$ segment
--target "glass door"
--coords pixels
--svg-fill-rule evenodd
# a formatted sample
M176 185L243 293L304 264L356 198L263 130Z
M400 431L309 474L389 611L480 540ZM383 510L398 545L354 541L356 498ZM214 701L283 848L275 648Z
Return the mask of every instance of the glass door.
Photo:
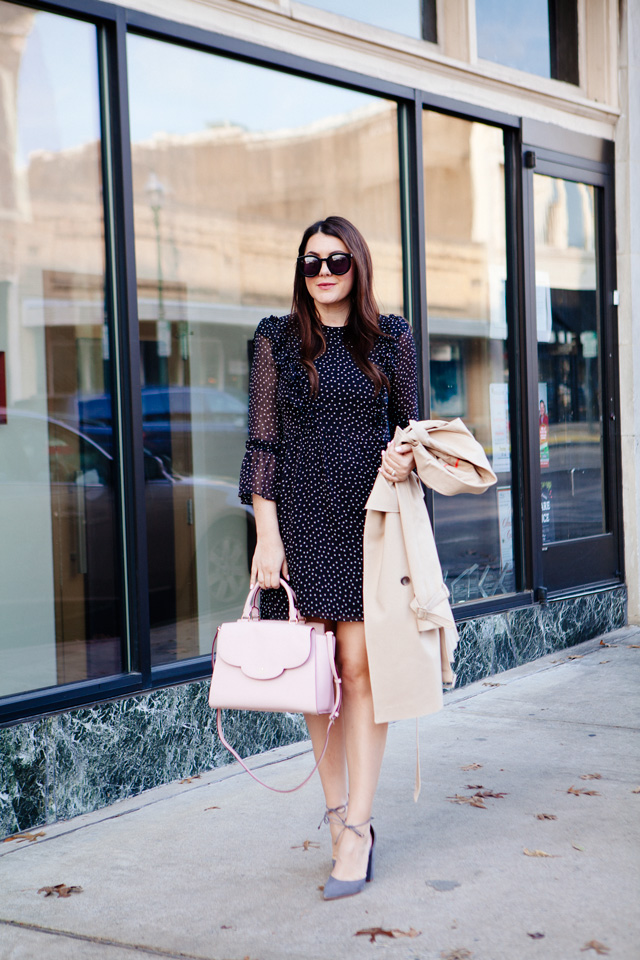
M543 585L550 591L613 578L617 572L617 554L607 493L612 488L606 456L608 426L603 397L606 286L601 255L600 234L603 228L603 191L596 176L591 183L568 177L565 168L538 163L531 182L535 270L535 332L537 347L537 389L532 390L537 416L537 432L530 448L538 453L540 510L539 522L542 556L540 573Z

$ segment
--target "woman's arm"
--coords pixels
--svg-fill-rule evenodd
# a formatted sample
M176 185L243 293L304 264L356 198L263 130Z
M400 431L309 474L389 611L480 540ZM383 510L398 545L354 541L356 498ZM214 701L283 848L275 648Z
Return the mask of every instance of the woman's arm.
M280 534L275 501L265 499L255 493L252 498L257 532L257 544L252 561L251 574L251 588L257 582L263 588L275 588L280 586L280 575L288 579L288 571L282 539Z
M411 330L408 326L400 336L398 344L398 359L391 386L389 400L389 420L392 439L382 453L380 472L390 483L405 481L415 467L415 461L411 445L403 444L396 447L393 438L396 426L406 427L411 419L418 419L417 388L417 370L415 344Z

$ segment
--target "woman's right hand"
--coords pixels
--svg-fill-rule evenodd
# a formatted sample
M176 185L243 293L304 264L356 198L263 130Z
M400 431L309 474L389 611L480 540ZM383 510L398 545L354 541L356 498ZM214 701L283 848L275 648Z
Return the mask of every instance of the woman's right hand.
M257 582L261 588L279 588L281 576L288 580L288 569L282 540L279 536L259 537L252 561L250 587L252 588Z

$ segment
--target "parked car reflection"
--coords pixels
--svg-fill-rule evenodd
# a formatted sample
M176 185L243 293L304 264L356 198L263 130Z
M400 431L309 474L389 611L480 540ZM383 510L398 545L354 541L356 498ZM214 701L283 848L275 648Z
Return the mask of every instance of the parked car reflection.
M0 517L4 531L8 530L11 513L22 516L20 501L32 501L40 489L40 499L51 503L51 530L24 530L24 536L34 538L33 549L48 551L54 558L56 645L82 644L82 665L77 655L73 676L59 677L58 682L102 676L122 670L120 630L121 606L120 537L116 506L117 475L112 453L73 424L31 411L8 408L0 470ZM176 598L185 579L197 580L201 595L196 599L212 616L235 614L246 593L248 582L248 560L256 534L252 509L240 504L235 484L210 477L182 477L170 471L164 459L145 448L144 453L145 496L148 536L149 605L151 627L170 627L176 623ZM195 533L192 555L177 558L173 547L176 518L184 517Z

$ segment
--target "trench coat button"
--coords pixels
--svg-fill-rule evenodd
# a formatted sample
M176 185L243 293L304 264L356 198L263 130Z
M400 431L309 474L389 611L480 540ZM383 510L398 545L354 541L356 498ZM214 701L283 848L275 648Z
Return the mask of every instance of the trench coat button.
M400 581L401 585L405 586L410 584L410 577L406 576L403 576Z

